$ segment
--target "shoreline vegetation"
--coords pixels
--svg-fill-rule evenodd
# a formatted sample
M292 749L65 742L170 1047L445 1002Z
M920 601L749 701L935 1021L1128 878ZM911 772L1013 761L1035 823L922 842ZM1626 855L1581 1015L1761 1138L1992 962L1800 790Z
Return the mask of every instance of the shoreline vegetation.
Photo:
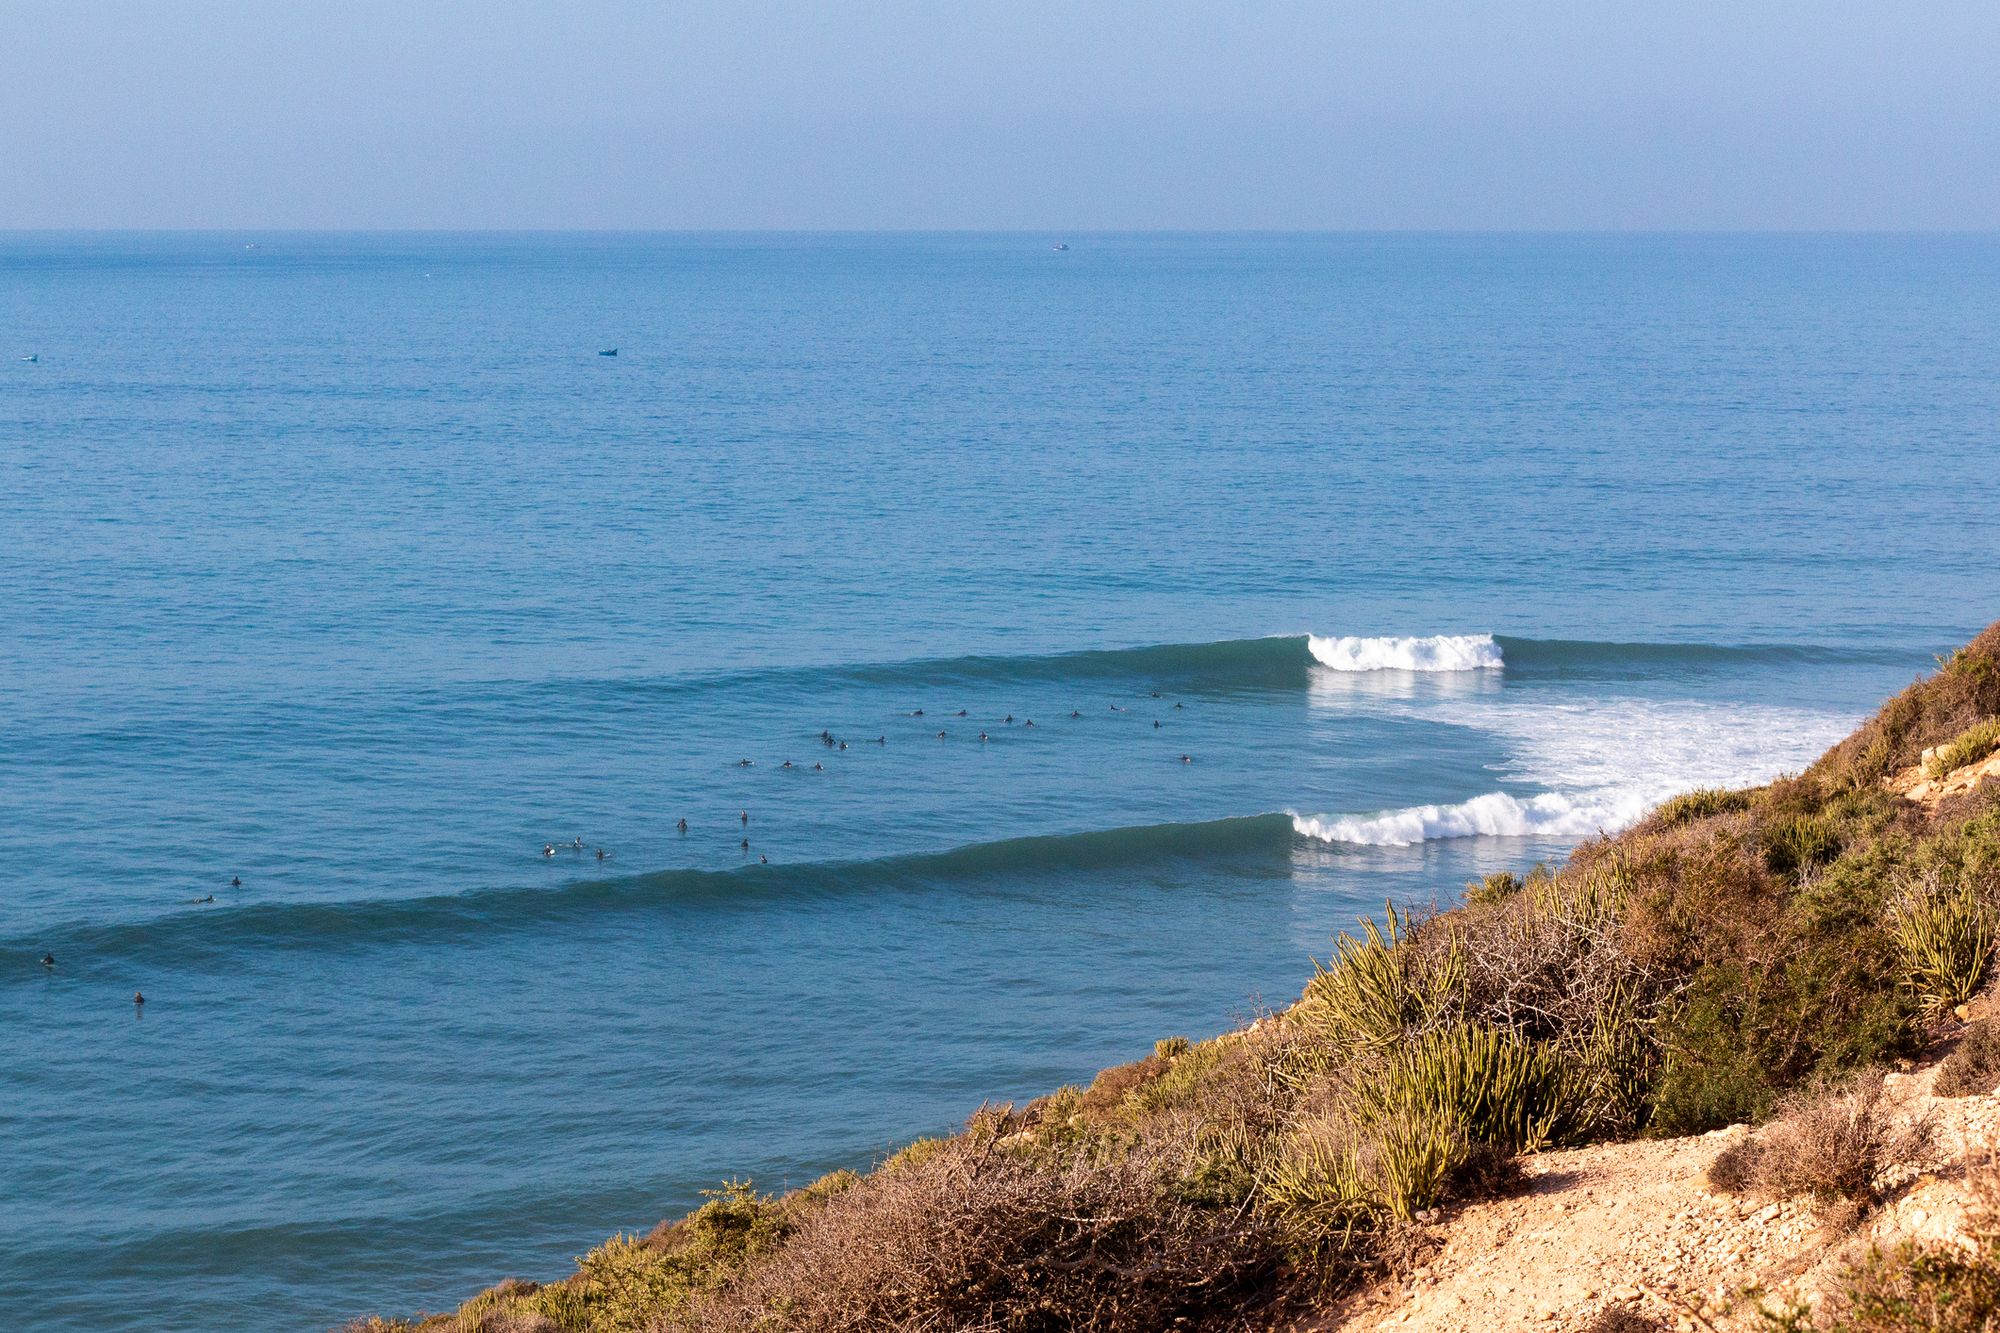
M1358 1294L1418 1270L1474 1206L1521 1195L1544 1153L1710 1135L1726 1140L1706 1176L1716 1195L1794 1202L1843 1235L1883 1206L1886 1174L1923 1151L1928 1130L1885 1113L1885 1076L1956 1040L1937 1078L1938 1095L1992 1095L2000 1073L2000 1020L1978 1017L2000 922L2000 780L2000 624L1992 625L1801 773L1752 790L1684 793L1621 834L1583 842L1560 868L1537 867L1472 883L1451 911L1386 911L1339 940L1292 1006L1206 1042L1167 1037L1146 1057L1022 1106L984 1106L957 1136L917 1140L864 1175L841 1170L779 1198L731 1180L686 1217L603 1243L558 1282L503 1281L446 1315L357 1320L349 1333L682 1333L694 1330L1231 1330L1378 1326L1342 1320ZM1962 1235L1874 1246L1839 1260L1812 1301L1745 1296L1728 1315L1689 1306L1677 1326L1813 1332L2000 1328L2000 1221L1972 1206ZM1578 1327L1634 1333L1678 1324L1636 1303L1602 1300ZM1968 1186L2000 1208L1991 1167Z

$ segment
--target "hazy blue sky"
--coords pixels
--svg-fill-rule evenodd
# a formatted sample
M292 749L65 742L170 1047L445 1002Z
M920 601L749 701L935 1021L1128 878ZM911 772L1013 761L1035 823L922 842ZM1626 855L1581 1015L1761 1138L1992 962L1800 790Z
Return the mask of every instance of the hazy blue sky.
M0 227L1548 228L1725 227L1990 228L2000 224L2000 4L1993 0L1566 0L1560 3L1400 0L941 1L739 0L733 3L459 0L0 0Z

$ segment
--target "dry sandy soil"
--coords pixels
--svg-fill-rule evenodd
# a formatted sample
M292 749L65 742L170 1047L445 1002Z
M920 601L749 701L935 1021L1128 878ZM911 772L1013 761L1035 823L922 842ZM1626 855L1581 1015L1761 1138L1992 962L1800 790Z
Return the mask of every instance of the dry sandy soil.
M1854 1248L1910 1237L1958 1238L1964 1214L1963 1168L2000 1144L2000 1095L1942 1098L1930 1095L1942 1049L1921 1068L1887 1076L1885 1099L1899 1117L1931 1116L1936 1136L1922 1159L1904 1164L1884 1182L1886 1202L1855 1226L1828 1225L1805 1203L1771 1204L1710 1192L1703 1173L1720 1150L1750 1130L1741 1125L1693 1138L1635 1142L1542 1154L1530 1160L1528 1188L1511 1197L1471 1206L1438 1225L1438 1246L1416 1270L1297 1327L1297 1331L1382 1329L1408 1333L1584 1329L1607 1304L1623 1304L1679 1329L1750 1330L1760 1325L1741 1289L1757 1283L1772 1304L1795 1298L1813 1301L1818 1284Z

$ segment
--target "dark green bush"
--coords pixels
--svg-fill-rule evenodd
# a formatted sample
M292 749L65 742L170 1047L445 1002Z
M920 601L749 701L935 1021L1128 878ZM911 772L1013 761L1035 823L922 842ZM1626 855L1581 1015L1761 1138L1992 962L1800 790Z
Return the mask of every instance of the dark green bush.
M1464 902L1474 905L1490 905L1499 903L1519 892L1523 886L1523 880L1511 872L1498 872L1467 883L1464 893Z

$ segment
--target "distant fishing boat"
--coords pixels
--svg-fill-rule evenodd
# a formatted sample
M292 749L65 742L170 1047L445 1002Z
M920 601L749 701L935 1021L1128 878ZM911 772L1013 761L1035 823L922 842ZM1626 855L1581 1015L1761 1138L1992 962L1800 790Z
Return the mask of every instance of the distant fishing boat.
M598 355L604 357L614 357L618 355L618 348L612 348L598 351Z
M31 354L20 358L22 362L35 363L39 361L39 354Z
M1053 245L1052 249L1059 252L1063 251L1067 251L1071 248L1065 243L1059 242Z

